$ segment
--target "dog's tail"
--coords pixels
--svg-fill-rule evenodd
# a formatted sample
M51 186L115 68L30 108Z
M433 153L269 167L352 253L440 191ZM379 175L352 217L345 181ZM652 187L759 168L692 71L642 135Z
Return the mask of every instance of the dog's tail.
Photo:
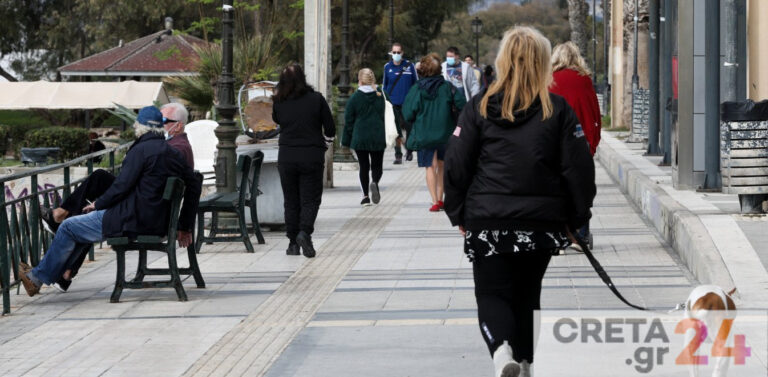
M736 291L737 289L735 286L733 289L728 292L727 293L728 296L732 296Z

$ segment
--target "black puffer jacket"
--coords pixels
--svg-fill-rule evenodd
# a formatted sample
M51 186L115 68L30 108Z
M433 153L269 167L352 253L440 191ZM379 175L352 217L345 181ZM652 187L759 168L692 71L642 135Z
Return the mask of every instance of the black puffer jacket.
M596 192L594 166L584 134L575 114L562 97L552 94L553 116L543 121L540 100L524 112L516 113L514 123L501 118L501 93L490 98L487 120L480 115L478 106L485 93L484 91L473 98L460 115L458 126L450 138L445 160L445 210L453 225L462 225L469 230L502 230L507 229L561 231L568 225L572 231L587 223L591 215L590 210Z

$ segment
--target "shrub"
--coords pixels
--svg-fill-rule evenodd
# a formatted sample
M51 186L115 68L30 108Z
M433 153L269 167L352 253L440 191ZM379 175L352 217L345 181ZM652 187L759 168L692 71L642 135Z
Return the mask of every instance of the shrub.
M27 133L39 127L37 124L14 124L0 125L0 129L5 135L0 142L4 144L6 151L12 148L17 158L18 158L20 149L24 144L25 138Z
M8 149L9 144L8 141L8 131L5 127L0 127L0 158L4 158L5 155Z
M56 147L61 148L60 158L67 159L73 159L88 153L90 141L88 135L88 130L80 128L60 127L48 127L28 132L26 136L26 147Z

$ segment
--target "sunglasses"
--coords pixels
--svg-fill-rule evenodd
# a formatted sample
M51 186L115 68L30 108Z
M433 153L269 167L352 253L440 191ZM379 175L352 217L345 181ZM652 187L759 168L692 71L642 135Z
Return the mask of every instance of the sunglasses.
M177 123L178 121L176 120L164 117L163 118L163 124L173 123Z

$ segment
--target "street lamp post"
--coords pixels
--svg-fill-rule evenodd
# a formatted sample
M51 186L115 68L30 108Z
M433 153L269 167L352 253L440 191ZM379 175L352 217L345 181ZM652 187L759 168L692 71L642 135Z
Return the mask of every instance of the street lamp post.
M340 145L341 136L345 125L345 108L349 97L350 85L350 81L349 72L350 74L348 51L347 45L349 30L349 0L343 0L342 5L342 40L340 66L340 77L338 86L339 94L337 101L338 107L336 124L337 126L337 135L336 139L339 147L335 149L334 161L343 162L352 162L354 159L349 149Z
M482 31L483 26L483 22L478 18L480 17L475 17L471 22L471 27L476 41L476 45L475 64L479 67L479 37Z
M215 166L216 180L216 190L220 193L227 193L236 191L236 165L235 140L239 133L239 129L235 125L233 117L237 109L234 98L233 55L233 13L232 0L224 0L222 23L223 27L222 38L222 71L218 81L218 89L216 110L219 115L218 126L214 131L218 140L217 149L217 157Z

